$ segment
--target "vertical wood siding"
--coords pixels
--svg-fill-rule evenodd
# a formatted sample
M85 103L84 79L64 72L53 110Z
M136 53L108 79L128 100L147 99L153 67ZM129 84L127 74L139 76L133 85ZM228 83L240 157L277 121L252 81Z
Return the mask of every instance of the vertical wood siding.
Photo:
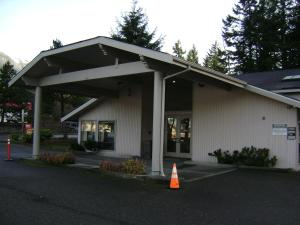
M215 158L207 155L208 153L220 148L223 150L239 150L245 146L265 147L271 149L271 155L276 155L279 159L276 167L285 168L294 168L298 167L298 136L297 109L289 107L288 105L274 101L265 97L236 88L230 91L211 86L200 87L195 84L193 90L193 113L192 136L192 159L196 161L209 162L216 162ZM297 127L297 131L296 140L287 140L287 136L272 136L272 124L286 124L290 127Z
M141 88L138 86L132 86L130 96L128 96L128 87L121 90L119 98L115 99L108 99L103 102L80 117L80 120L95 120L99 121L104 120L111 120L115 121L115 151L109 151L110 155L121 156L140 156L141 134Z

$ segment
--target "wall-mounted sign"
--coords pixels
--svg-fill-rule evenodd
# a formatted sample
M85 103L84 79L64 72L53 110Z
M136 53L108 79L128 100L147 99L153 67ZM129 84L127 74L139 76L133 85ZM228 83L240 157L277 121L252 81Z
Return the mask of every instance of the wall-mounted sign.
M287 124L272 124L272 135L277 135L286 136L287 134Z
M296 138L296 127L288 127L287 130L287 140L295 140Z

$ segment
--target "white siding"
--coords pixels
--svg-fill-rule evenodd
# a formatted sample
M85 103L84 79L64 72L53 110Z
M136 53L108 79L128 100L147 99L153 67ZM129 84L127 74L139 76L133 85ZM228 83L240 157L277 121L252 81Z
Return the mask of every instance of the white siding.
M115 131L116 135L115 140L115 151L99 151L107 155L114 156L140 156L141 138L141 87L135 86L131 88L131 96L127 96L129 95L128 88L124 88L120 93L119 98L115 99L108 99L103 102L80 117L80 120L95 120L99 121L104 120L110 120L115 121Z
M210 86L200 87L195 84L193 94L193 113L192 136L192 159L196 161L209 162L215 162L214 157L208 156L208 153L220 148L223 150L239 150L245 146L265 147L271 149L271 155L276 155L279 159L276 167L285 168L298 168L298 140L291 140L287 140L287 136L272 136L272 124L286 124L291 127L297 127L297 139L298 139L297 109L292 108L287 105L238 88L228 91L218 88Z

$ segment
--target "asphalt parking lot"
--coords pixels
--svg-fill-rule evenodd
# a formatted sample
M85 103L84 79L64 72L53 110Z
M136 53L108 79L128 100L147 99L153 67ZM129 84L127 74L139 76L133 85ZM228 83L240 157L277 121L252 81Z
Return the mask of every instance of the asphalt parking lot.
M124 179L79 169L71 168L35 165L19 160L8 162L0 160L0 224L25 224L112 224L252 224L299 224L300 218L299 210L300 206L300 196L299 192L300 178L299 173L284 173L250 170L240 170L207 179L182 184L182 188L178 191L172 191L167 188L168 184L163 182L147 181L142 181L131 179Z

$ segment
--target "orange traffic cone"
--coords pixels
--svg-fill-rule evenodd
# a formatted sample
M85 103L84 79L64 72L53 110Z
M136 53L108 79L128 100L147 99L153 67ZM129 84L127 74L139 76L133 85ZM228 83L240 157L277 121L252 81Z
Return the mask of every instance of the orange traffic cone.
M173 166L171 178L170 183L170 189L179 189L179 181L177 171L176 165L174 162Z

